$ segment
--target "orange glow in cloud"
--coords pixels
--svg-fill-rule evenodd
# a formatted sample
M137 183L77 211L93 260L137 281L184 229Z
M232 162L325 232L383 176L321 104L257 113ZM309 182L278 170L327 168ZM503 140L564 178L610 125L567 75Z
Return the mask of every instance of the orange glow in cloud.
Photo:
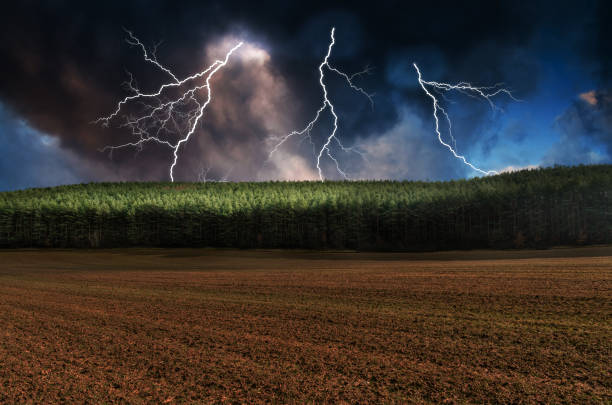
M595 90L592 90L587 92L579 94L579 98L584 101L593 106L597 105L597 99Z

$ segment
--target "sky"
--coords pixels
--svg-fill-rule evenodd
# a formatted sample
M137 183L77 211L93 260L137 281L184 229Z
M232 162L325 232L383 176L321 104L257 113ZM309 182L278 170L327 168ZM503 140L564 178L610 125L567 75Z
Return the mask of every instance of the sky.
M477 168L499 172L542 166L612 163L612 27L612 4L607 1L470 1L286 2L218 1L111 1L22 1L2 5L0 26L0 191L98 181L168 181L174 152L167 144L147 142L138 147L103 149L141 139L126 123L168 100L173 94L127 103L107 126L94 120L112 114L121 99L130 95L129 81L142 92L153 92L173 78L149 61L125 30L131 31L158 62L180 80L204 70L242 40L243 44L210 80L211 101L193 127L193 134L178 149L174 177L178 181L226 180L231 181L294 180L343 179L343 174L352 179L441 180L467 178L483 175L455 157L436 137L432 100L421 88L413 63L417 64L425 81L480 86L502 84L515 98L502 93L492 98L495 105L465 92L433 92L452 123L453 143L447 131L446 120L441 116L442 139ZM334 123L329 109L324 110L308 138L292 136L270 155L282 137L307 125L324 102L318 69L329 48L331 27L335 27L335 43L329 58L330 66L351 75L369 66L369 73L352 77L353 85L372 95L372 103L334 72L324 67L324 82L338 119L337 141L331 142L317 169L317 155L327 140ZM173 117L173 129L158 131L154 124L143 128L173 145L191 128L187 109ZM206 88L194 94L201 104L207 97Z

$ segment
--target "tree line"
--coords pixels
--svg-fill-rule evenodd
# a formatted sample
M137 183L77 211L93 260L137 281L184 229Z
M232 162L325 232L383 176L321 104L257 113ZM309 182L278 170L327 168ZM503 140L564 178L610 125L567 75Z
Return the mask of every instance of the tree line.
M530 170L472 179L440 182L388 181L196 183L95 183L0 193L0 247L116 247L141 246L348 249L375 250L412 250L541 247L612 242L612 164Z

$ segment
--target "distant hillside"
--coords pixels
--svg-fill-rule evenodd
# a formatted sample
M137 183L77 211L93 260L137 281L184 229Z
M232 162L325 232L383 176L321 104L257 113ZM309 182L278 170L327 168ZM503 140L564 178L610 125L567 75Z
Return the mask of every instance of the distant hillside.
M568 167L562 167L516 172L476 179L444 182L405 182L383 181L331 182L205 183L106 183L65 186L0 193L0 247L69 247L198 246L256 248L311 248L389 250L410 250L541 247L612 242L612 165Z

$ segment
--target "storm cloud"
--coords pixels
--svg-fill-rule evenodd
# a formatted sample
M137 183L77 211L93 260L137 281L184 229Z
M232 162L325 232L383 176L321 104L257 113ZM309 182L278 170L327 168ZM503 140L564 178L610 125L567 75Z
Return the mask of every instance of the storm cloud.
M163 39L156 55L180 77L195 73L239 39L247 45L213 81L214 100L194 138L181 149L177 179L192 180L209 167L209 178L238 180L309 179L317 178L309 142L290 142L268 161L268 154L275 138L307 124L322 102L317 67L325 53L332 25L336 27L336 46L332 55L333 65L351 74L370 64L373 74L358 78L360 86L375 94L373 110L367 101L330 75L330 90L340 118L339 138L365 155L338 151L343 166L352 178L441 179L458 178L474 174L435 142L430 101L418 86L411 62L418 62L426 79L450 82L469 81L480 86L502 82L524 101L550 90L543 85L550 59L568 57L585 71L600 95L607 91L610 69L608 1L589 1L578 4L540 1L526 5L488 1L411 4L393 1L376 3L325 2L258 4L245 1L182 2L180 7L166 1L131 1L91 4L73 1L38 2L28 1L3 6L0 33L0 99L12 112L1 116L3 144L20 132L11 122L20 122L51 140L54 162L62 161L47 184L96 180L167 180L171 151L166 147L149 145L142 151L130 150L116 151L111 158L99 148L129 141L130 132L115 126L104 128L91 121L112 111L117 101L126 95L121 85L129 69L142 89L156 87L167 77L142 60L141 52L125 43L125 26L149 46ZM601 100L595 107L584 100L554 126L559 136L540 164L586 163L593 152L609 160L609 108ZM515 160L496 161L491 157L504 132L488 105L459 95L448 101L460 150L472 159L501 168L516 164ZM320 146L331 123L327 115L313 133L313 141ZM554 148L557 143L581 144L580 152L567 157ZM11 163L4 157L0 178L9 178L8 167L33 165L30 158ZM24 187L42 184L27 178L3 187ZM323 165L329 178L338 178L328 160ZM510 101L499 99L502 109Z
M579 95L577 100L558 118L555 124L562 135L559 141L552 146L546 157L545 164L557 164L574 165L584 163L589 164L606 163L612 161L612 96L609 92L592 90Z

